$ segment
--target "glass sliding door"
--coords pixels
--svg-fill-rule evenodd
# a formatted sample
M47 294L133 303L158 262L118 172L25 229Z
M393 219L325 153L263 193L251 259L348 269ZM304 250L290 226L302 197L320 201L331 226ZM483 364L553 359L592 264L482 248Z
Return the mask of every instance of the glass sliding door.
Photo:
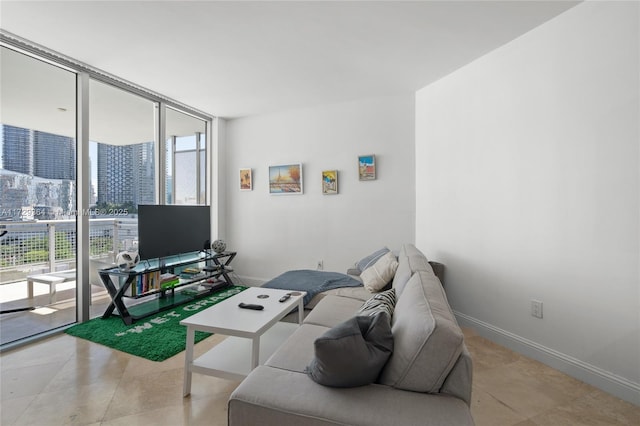
M171 108L167 108L166 117L166 168L167 172L166 189L166 204L206 204L206 162L207 142L206 138L207 122Z
M3 33L0 49L0 350L14 346L31 338L85 319L88 310L91 317L102 315L110 299L98 275L99 268L111 266L120 251L138 248L137 211L140 204L207 204L208 132L212 121L207 115L70 58L24 40L15 39ZM75 299L80 294L84 304L80 307ZM92 298L84 297L89 288ZM86 267L89 272L88 281L84 273Z
M0 206L0 344L4 345L76 322L76 77L76 73L3 46L0 52L1 132Z
M159 148L156 136L158 109L157 103L96 80L90 80L90 174L91 178L90 257L89 273L92 296L90 317L101 316L111 299L103 286L97 271L113 264L115 257L120 251L137 249L138 240L137 225L138 204L156 204L155 154Z

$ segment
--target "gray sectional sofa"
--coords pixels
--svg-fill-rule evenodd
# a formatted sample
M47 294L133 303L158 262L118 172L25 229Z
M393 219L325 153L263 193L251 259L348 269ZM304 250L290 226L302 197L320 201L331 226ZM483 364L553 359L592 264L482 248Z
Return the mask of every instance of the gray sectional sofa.
M314 341L333 327L353 317L371 294L352 292L325 295L307 316L304 322L266 362L252 371L231 395L228 405L228 426L267 425L361 425L365 426L416 425L474 425L470 410L472 379L472 362L463 340L463 336L451 310L440 282L426 258L414 245L406 244L401 249L398 258L398 265L393 282L397 300L391 321L391 330L393 337L393 350L374 384L355 387L328 387L317 383L304 372L314 358Z

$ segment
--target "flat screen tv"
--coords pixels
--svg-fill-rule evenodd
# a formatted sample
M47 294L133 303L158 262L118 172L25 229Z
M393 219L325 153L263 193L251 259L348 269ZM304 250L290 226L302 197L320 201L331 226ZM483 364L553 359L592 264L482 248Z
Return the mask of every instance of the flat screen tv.
M138 246L140 258L144 260L162 258L183 253L193 252L210 248L210 235L211 231L210 220L210 207L198 205L138 205Z

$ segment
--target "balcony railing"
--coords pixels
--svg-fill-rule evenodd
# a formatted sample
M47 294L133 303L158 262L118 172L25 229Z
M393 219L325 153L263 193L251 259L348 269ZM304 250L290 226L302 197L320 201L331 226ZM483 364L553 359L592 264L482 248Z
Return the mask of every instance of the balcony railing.
M24 280L27 275L38 273L44 273L71 269L75 269L76 257L76 220L45 220L29 222L4 222L2 226L7 233L0 238L0 284ZM137 218L119 219L90 219L90 258L113 262L117 253L137 245Z

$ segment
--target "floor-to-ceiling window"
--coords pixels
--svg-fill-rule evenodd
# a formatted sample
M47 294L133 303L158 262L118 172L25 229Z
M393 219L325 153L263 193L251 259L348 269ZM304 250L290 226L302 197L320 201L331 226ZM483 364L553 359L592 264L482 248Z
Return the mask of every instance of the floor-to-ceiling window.
M76 61L0 31L0 84L1 98L0 134L0 292L0 350L15 343L87 318L102 314L110 299L101 284L97 270L110 264L118 251L137 248L137 209L139 204L170 203L207 204L207 159L211 118L200 112ZM77 180L77 176L88 176L89 192L76 190L87 186L86 179ZM75 303L80 294L87 303ZM91 294L90 298L83 296L88 289Z
M76 73L3 46L0 52L1 131L0 211L0 343L5 344L75 322L76 318L76 122Z
M91 200L90 205L90 281L92 292L91 317L103 314L110 299L101 282L97 270L111 265L120 251L136 249L138 241L137 226L137 210L139 204L156 204L155 153L158 148L157 136L158 122L158 103L91 78L89 89L90 97L89 118Z

